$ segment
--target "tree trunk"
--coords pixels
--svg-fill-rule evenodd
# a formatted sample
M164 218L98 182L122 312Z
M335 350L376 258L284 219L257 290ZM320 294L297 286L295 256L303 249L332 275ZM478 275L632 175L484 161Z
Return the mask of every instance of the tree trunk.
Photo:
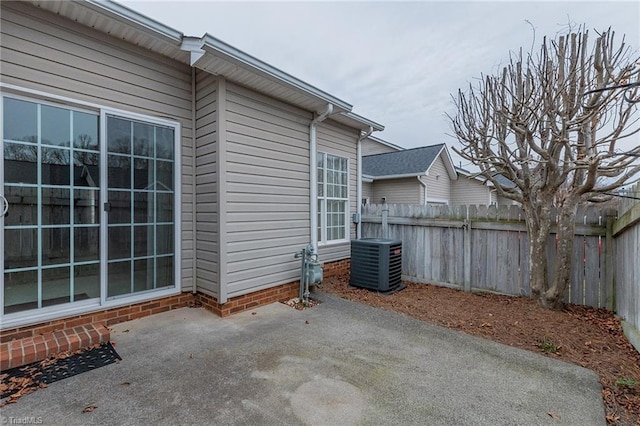
M553 280L550 287L541 296L540 301L542 306L553 309L563 309L564 301L571 283L571 272L573 253L575 230L575 217L578 204L577 200L570 199L559 206L557 228L558 244L555 258L556 262L554 267Z
M538 300L546 291L548 287L547 270L548 272L547 258L546 254L550 230L551 216L551 202L546 203L540 203L539 207L528 203L523 205L530 244L529 269L531 297Z

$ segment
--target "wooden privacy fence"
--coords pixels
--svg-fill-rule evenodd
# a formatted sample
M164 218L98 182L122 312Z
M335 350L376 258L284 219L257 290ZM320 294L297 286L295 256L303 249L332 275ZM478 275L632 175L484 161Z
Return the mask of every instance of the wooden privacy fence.
M529 276L529 240L521 208L517 206L460 206L454 207L393 204L363 206L362 236L397 239L403 241L403 278L410 281L431 283L467 290L492 291L510 295L530 295ZM572 280L566 302L614 309L614 260L612 227L615 213L590 208L579 211L578 215L572 262ZM553 237L548 244L547 253L550 279L555 263L556 244ZM555 225L550 232L555 236Z
M623 193L627 198L621 198L618 210L618 218L613 225L613 235L615 239L615 267L616 299L616 312L628 322L634 325L635 329L640 331L640 197L640 183L636 185Z

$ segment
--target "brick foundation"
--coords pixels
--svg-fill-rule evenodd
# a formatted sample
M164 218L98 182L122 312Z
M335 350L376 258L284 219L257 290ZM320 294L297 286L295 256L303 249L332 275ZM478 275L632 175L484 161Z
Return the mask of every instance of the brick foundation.
M198 300L204 308L222 317L226 317L233 314L278 301L287 300L298 296L299 292L299 282L293 282L243 295L229 299L225 304L219 304L215 298L206 294L198 293Z
M329 277L348 274L350 271L350 259L345 259L343 260L337 261L323 264L323 276L328 278Z

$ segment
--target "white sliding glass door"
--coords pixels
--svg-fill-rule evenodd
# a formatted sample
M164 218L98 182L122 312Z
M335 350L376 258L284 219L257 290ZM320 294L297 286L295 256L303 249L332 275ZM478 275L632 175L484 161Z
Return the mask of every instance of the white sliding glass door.
M178 127L96 110L75 108L4 95L2 99L2 160L0 168L1 194L9 205L6 214L1 218L3 235L2 284L2 316L7 316L55 313L79 305L101 305L138 295L176 288L176 167L175 152Z

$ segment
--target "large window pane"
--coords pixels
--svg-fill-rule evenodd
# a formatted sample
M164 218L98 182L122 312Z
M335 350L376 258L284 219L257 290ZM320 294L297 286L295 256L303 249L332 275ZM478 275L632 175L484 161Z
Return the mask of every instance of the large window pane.
M156 127L156 152L155 156L158 158L162 158L172 160L174 157L174 142L175 138L174 133L174 129L162 127Z
M37 184L38 147L35 145L31 145L8 143L4 142L4 179L5 183L16 183Z
M42 188L42 224L45 225L69 224L71 214L70 191L69 189L59 188Z
M19 229L5 229L4 234L5 270L17 268L30 267L34 267L38 266L38 232L37 228L23 228Z
M125 191L109 191L108 194L110 206L110 210L108 214L108 219L110 224L123 223L131 223L132 219L131 214L131 192Z
M68 147L70 144L70 111L66 109L51 106L43 105L41 107L41 143L47 145L55 145Z
M74 268L74 300L77 301L100 297L100 265L96 262L95 264L77 265Z
M141 159L136 158L134 161L134 189L153 189L154 177L153 160Z
M134 226L134 256L137 257L149 256L153 256L155 251L154 238L154 226Z
M99 187L100 181L100 176L99 161L100 157L98 153L84 152L74 152L74 186L93 187Z
M70 151L66 149L42 148L42 184L49 185L59 185L70 186Z
M174 277L174 265L173 256L166 256L157 258L157 270L156 287L158 288L171 286L175 286Z
M74 224L100 224L99 199L99 190L90 190L74 189L74 196L73 208L74 216Z
M5 226L30 225L37 225L38 221L38 212L37 193L38 189L34 187L21 187L5 185L4 190L4 195L9 204L9 209L4 218L5 222Z
M108 259L120 259L129 258L131 255L131 226L118 226L116 227L109 227L108 232Z
M141 156L154 156L154 127L150 125L141 123L133 123L134 141L134 154Z
M158 225L156 228L156 236L157 240L156 244L157 248L156 254L168 254L173 253L174 249L173 244L174 240L173 229L174 227L171 225Z
M68 303L71 301L70 294L70 266L60 268L53 268L43 269L42 274L42 306L45 307L64 303Z
M99 117L96 115L74 111L73 114L73 127L74 147L79 149L98 150L99 148Z
M5 140L11 140L28 142L33 143L37 143L38 138L37 123L37 104L30 102L15 99L5 98L3 109L3 134Z
M131 293L131 261L125 261L123 262L114 262L108 264L107 296L110 297Z
M156 197L157 201L156 208L157 222L173 222L174 218L173 213L173 203L174 201L173 194L169 193L157 193Z
M77 262L82 262L86 261L99 260L100 248L100 228L97 226L93 227L78 227L74 228L74 260Z
M156 166L155 189L159 190L168 191L173 190L173 164L172 162L156 160Z
M155 267L153 259L145 259L143 260L138 260L134 261L134 291L143 291L152 289L156 286L154 285L155 279L155 275L154 271Z
M120 119L112 117L107 117L107 148L109 152L118 153L123 153L127 154L131 153L131 144L132 122L128 120Z
M131 188L131 158L127 156L115 155L108 155L108 180L110 188L124 188L126 189Z
M28 270L30 271L10 272L4 274L4 313L6 314L38 308L38 277L37 270Z
M42 265L48 265L64 263L68 263L71 261L70 256L70 227L63 227L59 228L42 228Z
M154 223L154 192L134 192L134 221L137 223Z

